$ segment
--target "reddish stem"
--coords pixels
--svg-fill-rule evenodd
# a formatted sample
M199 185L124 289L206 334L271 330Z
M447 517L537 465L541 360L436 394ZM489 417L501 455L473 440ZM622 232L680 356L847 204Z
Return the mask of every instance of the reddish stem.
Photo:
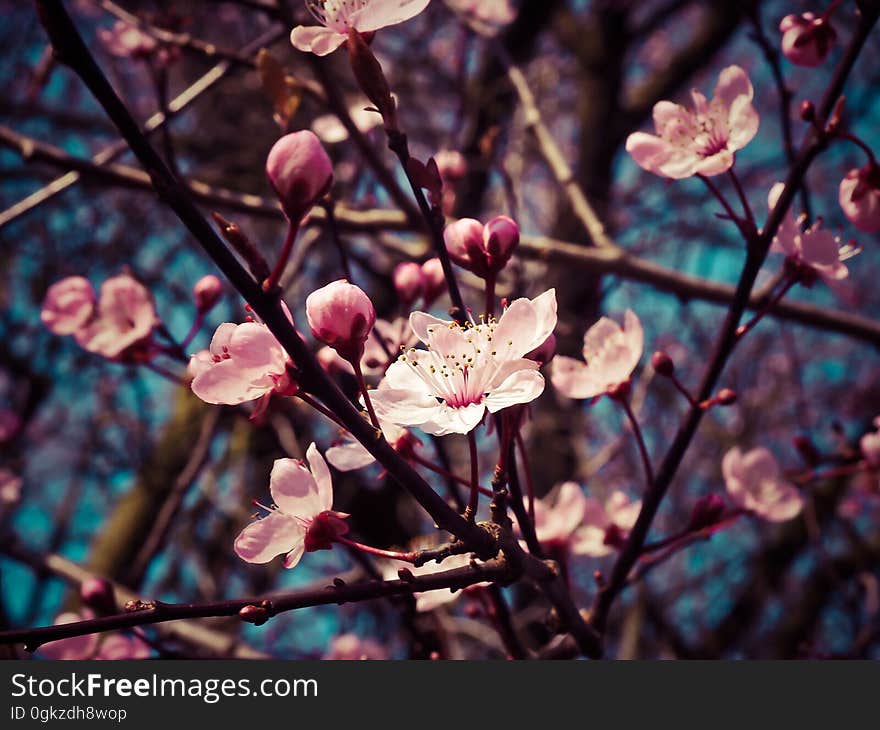
M381 549L359 543L343 536L339 536L334 539L340 543L365 553L379 557L403 561L403 562L414 563L416 558L416 553L411 551L409 552L401 552Z
M785 295L798 280L796 277L790 277L778 293L773 296L747 323L738 327L736 331L737 338L741 338L755 327L758 323L774 306L780 302Z
M622 407L632 427L634 436L638 446L644 467L647 485L650 488L654 481L653 470L642 432L628 399L625 396L620 398L615 399Z
M373 407L364 378L359 358L353 358L351 364L354 369L359 388L364 398L364 402L373 426L377 429L381 431L381 427L378 419Z
M465 518L474 522L478 506L480 492L478 454L475 433L472 429L468 434L468 440L470 456L471 474L471 480L470 487L471 489L469 501L464 514Z
M286 266L292 251L299 227L299 223L290 221L287 234L284 242L282 250L270 275L263 283L263 290L268 292L275 288L278 284Z

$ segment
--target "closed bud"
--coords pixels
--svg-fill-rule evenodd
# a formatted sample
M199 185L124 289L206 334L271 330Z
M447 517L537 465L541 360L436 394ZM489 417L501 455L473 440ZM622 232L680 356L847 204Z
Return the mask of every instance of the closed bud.
M421 267L422 281L422 296L425 307L429 307L442 293L446 288L446 282L445 277L440 259L435 257L424 262Z
M193 295L197 308L200 313L205 313L212 309L219 300L222 294L222 284L218 277L211 275L207 275L199 279L193 288Z
M114 590L112 584L104 578L92 577L83 581L80 587L80 594L84 605L92 610L98 615L108 615L116 613L118 609L115 599Z
M880 166L869 162L863 167L850 170L840 183L839 190L839 203L845 215L859 230L869 233L875 233L880 231Z
M337 351L341 357L353 364L360 361L364 351L364 344L376 320L375 310L368 296L358 287L344 280L338 280L311 293L306 299L306 313L310 328L314 336Z
M277 141L270 151L266 165L267 175L280 201L285 214L292 223L298 223L314 204L329 191L333 181L333 170L331 161L316 135L308 129L286 135Z
M474 219L465 218L450 224L444 232L444 238L450 257L455 263L482 278L494 277L504 268L519 243L519 230L517 224L509 217L501 216L492 220L484 226Z
M736 403L738 397L735 391L724 387L723 389L719 390L715 398L716 401L719 405L726 406Z
M519 244L520 236L518 225L510 218L506 216L499 216L487 223L483 231L485 247L490 257L490 268L499 271L504 267Z
M653 354L651 362L654 370L657 374L666 377L671 377L674 373L675 368L674 363L669 355L662 351L658 351Z
M811 11L799 15L791 14L784 17L780 23L779 30L783 33L782 44L782 51L788 60L795 64L808 67L815 67L821 64L827 56L836 38L836 33L825 16L816 17Z
M423 288L422 279L423 281L422 267L418 264L414 262L403 262L396 266L393 273L393 282L398 295L404 307L409 307L421 296Z
M803 100L801 103L799 113L802 120L806 122L811 122L815 120L815 107L812 101L808 100Z

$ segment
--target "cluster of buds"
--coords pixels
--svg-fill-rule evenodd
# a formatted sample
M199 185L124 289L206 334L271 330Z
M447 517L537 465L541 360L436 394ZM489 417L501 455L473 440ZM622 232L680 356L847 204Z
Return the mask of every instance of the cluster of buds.
M515 221L506 216L498 216L484 225L475 219L463 218L451 224L445 229L444 236L447 252L454 263L484 279L494 278L506 265L519 243L520 237L519 229Z
M426 308L430 307L445 289L445 279L443 274L442 265L438 258L433 258L420 265L414 262L404 262L397 265L393 273L393 280L394 286L404 308L408 308L421 298Z

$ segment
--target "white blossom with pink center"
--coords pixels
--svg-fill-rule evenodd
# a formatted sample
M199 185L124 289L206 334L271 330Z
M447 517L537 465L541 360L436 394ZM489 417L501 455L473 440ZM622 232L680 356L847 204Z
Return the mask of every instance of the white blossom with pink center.
M616 386L629 380L642 355L644 334L639 318L630 310L626 310L623 327L604 316L585 333L583 348L584 361L556 354L552 362L551 380L558 391L569 398L584 399L604 395Z
M512 302L497 321L493 318L479 324L471 322L466 326L437 318L423 312L413 312L410 318L412 330L428 349L410 349L391 365L377 389L371 392L372 403L380 418L402 426L417 427L433 435L467 434L478 425L487 411L494 413L511 406L531 402L544 391L544 378L538 371L538 363L523 357L547 340L557 323L555 290L551 289L533 300L522 298Z
M332 481L329 468L313 442L307 449L308 468L299 460L287 458L275 460L270 477L270 493L274 504L267 507L257 504L268 513L244 528L233 543L238 556L247 562L260 564L269 562L278 555L285 555L284 568L293 568L298 564L304 552L330 548L334 539L346 533L348 528L344 520L348 515L332 511Z
M861 249L851 244L841 245L840 238L821 228L821 222L819 219L811 226L803 231L790 209L783 218L772 243L771 252L784 254L796 265L813 273L822 279L836 295L845 300L852 301L852 292L848 285L849 271L843 262L859 253ZM768 198L769 209L773 210L784 188L784 183L778 182L771 188ZM810 284L809 280L804 283Z
M540 543L550 549L567 549L577 530L583 522L586 512L586 498L579 484L575 482L566 482L542 499L536 499L534 503L534 525L537 538Z
M760 118L752 103L754 93L752 85L744 70L738 66L729 66L721 72L710 103L700 91L692 90L693 109L689 110L682 106L669 101L660 101L654 106L653 113L656 135L640 132L629 135L625 147L637 164L646 170L663 177L678 179L698 174L712 176L720 174L731 168L734 162L734 153L750 142L757 132Z
M594 557L600 557L610 554L614 549L614 544L608 539L610 530L616 531L619 540L625 539L635 523L642 506L641 500L632 500L622 491L614 490L603 503L594 497L585 497L583 522L573 536L571 542L572 553Z
M401 23L421 13L427 6L430 0L306 0L306 6L313 16L320 22L320 26L296 26L291 33L291 42L298 50L323 56L333 52L345 42L351 28L363 33L373 32L381 28Z
M777 461L770 451L762 446L743 453L739 447L734 447L725 454L722 461L722 471L728 493L736 505L769 521L785 521L793 518L801 512L803 505L803 498L794 486L783 479Z

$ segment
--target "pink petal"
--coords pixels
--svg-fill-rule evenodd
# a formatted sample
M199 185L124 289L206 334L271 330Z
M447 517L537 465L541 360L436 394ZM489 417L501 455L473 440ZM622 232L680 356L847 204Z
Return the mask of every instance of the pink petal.
M314 476L302 463L295 459L287 458L275 460L270 477L270 491L273 501L285 515L308 519L313 517L326 509L323 498L319 494L319 489ZM326 476L329 481L329 471Z
M521 298L514 301L501 316L492 335L492 348L496 353L496 357L503 359L513 359L520 358L538 345L533 345L538 324L537 314L531 301L525 298Z
M322 26L297 26L292 30L290 38L292 45L301 51L314 53L319 56L325 56L339 48L348 36Z
M730 108L738 97L746 97L750 102L754 95L753 87L746 72L740 66L732 65L722 70L712 96L721 99L726 107Z
M605 543L606 529L588 525L577 530L573 539L571 549L574 554L595 557L600 557L608 555L612 552L612 548Z
M448 320L443 320L424 312L417 311L411 313L409 320L412 330L422 343L429 344L430 336L429 329L447 327L451 324Z
M551 362L551 381L556 389L564 396L575 399L583 399L595 397L604 393L606 384L597 381L585 363L569 357L558 355Z
M486 397L485 402L486 407L492 414L513 405L528 403L540 396L544 389L545 383L543 376L535 370L526 369L515 372L506 379Z
M300 561L304 552L305 544L302 542L296 544L286 555L284 561L284 567L287 569L291 569L297 565Z
M196 374L191 384L191 388L194 394L206 403L235 405L261 397L271 390L273 386L271 382L251 379L249 372L243 370L232 360L224 360L203 369Z
M356 470L367 466L375 462L373 456L358 442L352 441L347 443L342 444L328 448L325 453L326 459L332 466L338 470L343 472Z
M324 459L313 442L307 449L306 457L317 487L317 491L320 503L323 511L331 510L333 501L332 478L330 472Z
M371 400L380 420L386 420L399 425L421 427L439 417L441 410L441 404L434 398L429 395L417 393L407 389L397 389L392 387L380 388L371 393Z
M750 97L740 96L731 105L728 118L728 147L732 150L737 150L746 146L754 137L758 131L760 118L751 101Z
M474 403L464 407L452 407L442 404L432 419L420 425L421 429L428 433L439 436L455 433L460 434L466 434L473 430L481 421L486 409L485 404L478 404Z
M305 528L294 519L281 513L274 512L254 522L243 529L234 542L234 548L237 555L246 562L263 564L269 562L278 555L287 553L297 546L302 546L305 535Z
M839 250L838 239L828 231L814 228L802 235L801 246L803 258L806 264L821 266L831 266L839 262Z
M734 156L731 151L724 149L715 154L705 158L697 163L693 168L694 173L709 176L715 176L723 173L730 169L734 163Z
M422 12L431 0L373 0L350 16L350 24L362 33L372 31L406 21Z

